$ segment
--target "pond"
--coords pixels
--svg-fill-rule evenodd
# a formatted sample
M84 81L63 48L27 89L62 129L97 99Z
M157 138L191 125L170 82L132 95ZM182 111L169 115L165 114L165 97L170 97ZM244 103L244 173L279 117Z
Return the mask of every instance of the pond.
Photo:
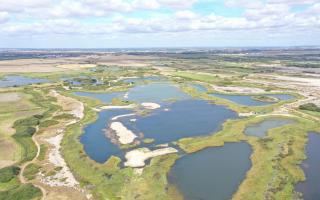
M160 144L174 141L186 137L192 137L210 134L219 130L224 122L228 119L237 118L237 114L224 106L216 105L203 100L188 99L190 100L181 100L167 105L163 105L163 108L157 110L148 115L139 117L134 124L128 120L122 122L131 128L130 129L143 133L145 138L154 138L156 144Z
M160 104L164 101L169 100L178 100L191 98L189 95L181 91L178 86L168 83L152 83L150 84L138 85L132 88L127 92L120 92L104 93L82 92L75 92L76 95L89 97L98 99L105 103L110 103L113 98L120 98L141 103L142 102L155 102Z
M303 197L304 200L313 200L320 199L320 175L319 171L320 167L320 158L319 154L320 148L320 134L318 133L312 133L314 132L308 134L308 142L306 148L306 153L307 159L302 162L302 168L304 171L306 177L306 181L301 182L296 185L296 191L302 193Z
M122 79L123 82L128 83L134 83L148 81L162 81L166 80L166 78L161 76L147 76L143 77L138 77L128 78Z
M280 119L267 119L259 123L248 126L244 131L246 135L254 136L259 137L265 137L268 131L271 129L290 124L294 123L294 120L288 119L282 119L278 118Z
M253 99L252 96L248 95L237 95L223 94L213 93L209 95L216 97L223 98L241 105L248 106L263 106L273 104L273 102L266 102ZM289 100L294 98L294 96L287 94L269 94L264 96L267 96L274 97L279 99L281 101Z
M50 81L46 79L34 78L27 77L21 76L11 75L9 76L5 76L4 79L0 79L0 88L8 87L21 86L33 84L42 83L50 82Z
M84 128L84 132L81 136L80 140L84 147L86 154L92 159L99 163L103 163L112 155L123 157L123 153L118 146L112 143L105 135L105 131L107 124L111 119L113 117L126 114L133 112L129 110L119 110L104 110L99 112L98 119Z
M192 154L188 154L177 160L169 173L168 178L170 183L176 185L183 195L186 200L193 200L197 199L206 200L224 200L231 199L232 195L236 192L238 187L244 179L247 171L250 169L251 165L250 156L252 151L250 147L247 143L241 142L239 143L227 143L222 147L208 148Z
M179 87L175 85L168 83L150 83L152 84L139 85L132 88L128 91L127 95L127 99L132 101L141 102L149 102L162 103L163 101L170 100L179 100L191 98L189 95L181 91Z
M104 103L111 103L112 99L115 98L123 98L123 97L125 93L123 92L117 92L105 93L101 93L85 92L74 92L75 95L87 97L98 99Z

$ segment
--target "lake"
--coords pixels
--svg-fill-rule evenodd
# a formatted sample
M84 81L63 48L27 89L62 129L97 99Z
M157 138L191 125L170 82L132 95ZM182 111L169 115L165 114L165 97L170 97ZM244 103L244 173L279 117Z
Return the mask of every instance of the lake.
M319 171L320 167L320 154L319 156L320 148L320 134L318 133L311 132L308 136L308 142L306 148L306 153L307 159L303 161L301 166L304 171L306 177L306 181L301 182L296 185L296 191L302 193L303 197L304 200L315 200L320 199L320 175Z
M252 151L250 147L247 143L242 142L238 143L227 143L222 147L218 147L208 148L192 154L188 154L177 160L169 173L168 178L170 183L176 185L186 200L224 200L231 199L232 195L236 192L238 187L244 179L247 171L250 169L251 165L250 156Z
M186 137L191 137L211 134L219 130L224 122L228 119L232 119L237 118L237 114L224 106L216 105L203 100L189 99L179 101L163 106L163 108L156 110L150 114L142 117L137 117L137 121L133 123L128 120L124 120L123 123L137 132L142 132L145 138L154 138L156 144L160 144L174 141Z
M42 83L50 82L50 81L46 79L34 78L27 77L21 76L11 75L9 76L5 76L4 79L0 79L0 88L8 87L21 86L33 84Z
M194 99L184 93L176 86L169 83L153 83L146 85L138 85L128 91L128 99L140 102L149 101L161 104L161 108L153 110L148 115L138 116L123 117L117 120L123 123L127 128L131 130L137 135L143 134L144 138L152 138L156 141L151 145L158 144L169 143L185 137L191 137L211 134L218 131L226 120L239 117L236 113L224 106L213 104L203 100ZM111 143L102 130L106 128L108 123L113 116L125 114L135 111L118 109L116 110L104 110L99 113L98 120L90 124L84 129L84 133L80 139L83 144L86 152L92 159L98 162L104 162L110 155L119 154L119 150L118 146ZM77 95L95 98L99 99L106 103L110 103L114 97L124 97L124 92L106 93L75 92L76 96ZM179 99L176 101L165 101L169 99ZM137 121L132 121L133 117Z

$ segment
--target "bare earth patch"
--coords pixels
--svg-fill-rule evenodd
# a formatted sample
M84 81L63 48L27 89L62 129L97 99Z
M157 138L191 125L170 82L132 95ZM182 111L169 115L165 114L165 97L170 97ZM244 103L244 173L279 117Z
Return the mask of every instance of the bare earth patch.
M214 86L213 84L212 88L215 90L219 92L223 92L238 93L253 93L251 94L258 93L262 93L266 91L264 90L259 88L243 87L227 86Z
M65 112L73 115L78 119L75 119L64 122L63 126L59 128L48 129L49 132L53 131L55 135L43 140L50 144L50 146L48 153L48 157L46 165L53 165L55 172L53 175L45 175L40 172L40 182L46 186L48 192L49 191L48 199L52 199L56 195L52 195L52 192L56 192L59 188L63 188L64 192L62 192L57 196L62 196L58 199L83 199L84 195L86 199L90 199L93 197L88 192L80 187L79 182L75 178L71 171L67 165L61 153L61 143L64 135L65 127L66 127L77 122L84 116L84 107L83 103L72 98L61 95L57 91L51 90L51 95L56 97L59 105L62 107ZM73 197L72 193L78 197Z
M74 177L67 165L65 161L60 152L61 142L63 138L63 134L61 133L58 135L50 138L46 140L46 141L52 145L53 145L53 147L49 154L49 161L57 167L58 167L62 168L55 175L46 177L43 177L42 182L52 187L53 186L59 186L74 187L79 184L77 180Z
M92 64L62 64L64 65L59 65L55 66L58 68L67 69L72 69L74 70L88 68L93 68L97 66L98 65Z
M21 96L17 93L0 93L0 102L12 102L19 101L21 98Z
M269 77L275 80L279 80L284 81L289 85L290 83L288 82L291 82L291 84L301 85L302 86L307 84L309 86L320 87L320 79L318 78L306 78L298 77L282 76L278 76L266 75L266 77Z
M125 162L125 166L137 168L135 167L144 167L145 165L145 161L151 158L159 156L178 152L175 148L169 147L166 148L164 148L151 151L150 149L146 148L142 148L133 150L126 153L125 158L128 160Z

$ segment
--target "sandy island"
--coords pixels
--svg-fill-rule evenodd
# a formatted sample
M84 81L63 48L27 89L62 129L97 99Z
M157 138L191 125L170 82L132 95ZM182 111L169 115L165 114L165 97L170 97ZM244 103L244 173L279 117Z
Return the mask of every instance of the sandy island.
M114 105L107 106L103 106L95 110L101 111L101 110L116 109L132 109L136 107L136 105L134 104L129 104L131 105L119 106L112 106Z
M248 93L255 94L260 93L264 93L265 91L264 89L258 88L245 87L229 86L220 86L212 85L212 88L216 91L220 92L235 93L244 93L244 94Z
M124 117L135 116L136 114L135 113L131 113L129 114L119 115L112 118L111 120L113 121Z
M176 153L178 152L175 148L169 147L168 148L164 148L151 151L150 149L146 148L142 148L133 150L126 153L125 158L128 160L123 164L126 166L135 168L138 167L144 167L145 165L145 161L151 158L155 157L172 153Z
M161 107L159 104L150 102L145 102L140 104L142 105L142 106L147 109L157 109Z
M110 126L110 127L115 133L118 138L118 140L120 144L128 144L132 143L137 136L131 131L126 128L121 122L112 122Z

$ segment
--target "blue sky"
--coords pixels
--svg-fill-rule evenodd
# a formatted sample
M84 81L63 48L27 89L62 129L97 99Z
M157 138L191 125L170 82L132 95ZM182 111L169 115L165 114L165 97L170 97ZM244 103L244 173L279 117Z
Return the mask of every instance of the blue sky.
M241 46L291 46L320 45L320 0L178 0L21 0L17 1L7 0L0 0L0 47L5 48L110 48L117 47L121 48L128 47L218 47Z

